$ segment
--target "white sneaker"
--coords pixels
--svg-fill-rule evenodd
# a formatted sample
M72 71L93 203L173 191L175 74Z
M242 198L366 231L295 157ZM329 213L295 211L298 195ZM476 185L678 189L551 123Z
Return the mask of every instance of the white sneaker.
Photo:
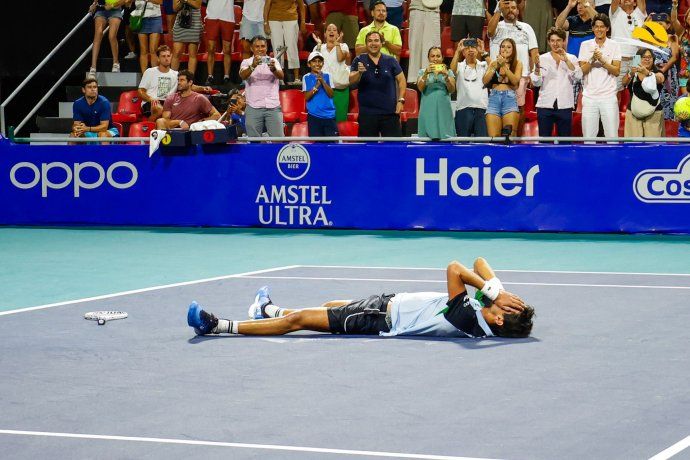
M88 77L92 77L95 78L96 76L96 72L97 72L96 68L92 67L91 67L88 72L87 75Z
M132 51L131 51L123 58L126 60L132 60L137 58L137 55Z
M294 86L301 86L302 84L302 80L299 78L296 79L289 83L289 85Z
M255 298L254 303L252 303L248 310L248 315L249 319L262 319L264 318L262 310L264 306L272 303L269 295L269 291L268 286L262 286L257 292Z
M115 73L119 73L120 71L120 64L118 63L114 63L112 67L112 68L111 72Z

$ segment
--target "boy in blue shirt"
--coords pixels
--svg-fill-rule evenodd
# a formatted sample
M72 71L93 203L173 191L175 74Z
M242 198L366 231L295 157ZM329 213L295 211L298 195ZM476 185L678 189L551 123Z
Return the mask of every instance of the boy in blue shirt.
M82 91L84 96L77 100L73 104L73 123L70 137L97 137L101 138L114 137L118 137L119 133L112 123L111 106L110 102L105 97L98 94L98 81L93 77L87 77L82 84Z
M518 338L528 337L532 330L534 309L526 304L517 296L506 291L487 262L482 258L477 258L472 271L454 260L447 267L447 292L421 292L375 295L358 301L340 300L326 302L322 307L297 310L281 308L272 303L266 286L258 290L254 303L249 308L250 321L234 321L216 318L213 314L205 311L195 301L190 305L187 318L188 323L198 335L226 333L236 335L279 335L302 330L358 335L459 337L478 338L494 336ZM476 288L482 296L480 300L468 297L467 284Z
M312 71L303 77L303 90L305 97L308 115L308 126L309 136L313 137L320 136L339 136L336 121L335 106L333 102L333 91L331 84L330 75L322 73L324 62L323 55L317 51L313 51L308 57L308 65Z

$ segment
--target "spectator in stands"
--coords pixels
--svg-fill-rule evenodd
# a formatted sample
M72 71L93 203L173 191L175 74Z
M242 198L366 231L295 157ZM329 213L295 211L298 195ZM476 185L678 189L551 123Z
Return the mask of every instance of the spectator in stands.
M550 29L547 35L551 51L540 56L540 66L535 68L531 75L533 86L540 88L538 100L536 104L539 132L539 136L546 137L551 136L554 125L556 126L556 136L567 137L571 136L572 114L575 104L572 88L574 84L582 78L582 71L575 55L566 53L565 46L566 34L564 30L555 28Z
M551 0L530 0L525 4L524 16L523 20L531 26L535 33L537 41L539 53L544 53L549 49L548 44L547 33L554 24L554 17L552 13Z
M301 84L299 73L300 66L298 48L298 44L299 34L305 32L305 10L303 0L265 0L264 17L264 28L266 32L271 38L271 43L274 51L283 46L287 46L287 68L293 70L293 81L289 83L296 86ZM284 58L281 56L280 62L284 62Z
M202 27L201 14L200 10L201 6L201 0L174 0L174 9L177 13L173 29L173 57L171 67L175 70L179 70L180 57L186 44L188 53L188 70L194 75L198 61L197 55Z
M328 73L330 75L334 92L333 97L336 113L336 121L346 121L349 105L349 79L351 56L348 45L342 42L345 34L339 30L336 25L331 23L325 28L325 43L322 42L318 36L313 36L317 43L313 50L321 53L324 59L323 72Z
M637 53L641 58L640 65L632 67L623 77L623 84L630 93L630 101L625 116L624 137L665 137L665 126L663 109L660 103L661 90L665 79L663 73L658 70L654 62L654 53L648 49L642 49Z
M355 54L360 55L368 52L369 47L366 43L366 37L370 31L378 31L381 38L381 53L392 56L399 59L402 48L402 41L399 28L387 22L387 8L384 2L379 0L372 5L373 22L369 25L362 28L357 37L355 48Z
M423 137L429 137L435 139L454 137L456 133L453 114L451 106L450 94L454 92L456 83L454 72L446 67L440 47L434 46L428 50L428 59L429 63L426 69L419 69L418 74L417 87L422 95L418 123L418 136Z
M428 66L428 51L433 46L437 46L441 43L440 34L440 24L439 7L430 8L426 6L422 0L411 0L409 7L409 50L410 54L408 64L408 82L412 83L416 81L416 77L420 71Z
M119 27L123 17L123 5L130 3L130 0L118 0L114 3L108 3L104 0L94 0L89 9L89 12L94 15L94 34L91 63L88 74L95 79L98 57L105 27L109 25L108 34L113 59L112 72L120 72L119 55L119 45L117 37Z
M490 62L488 54L484 52L484 44L482 40L472 38L461 40L458 44L450 66L456 75L457 93L455 121L456 134L462 137L487 137L486 116L486 111L488 104L488 93L483 83L483 77L486 73Z
M594 7L597 13L600 14L606 14L608 15L610 8L610 7L612 0L594 0ZM588 0L588 4L589 3L593 0Z
M592 20L597 13L587 0L569 0L566 7L557 18L554 26L569 32L567 47L567 53L575 55L579 55L580 46L583 41L593 39L594 35L592 28ZM577 15L570 15L570 13L576 6Z
M281 137L283 133L283 118L280 106L279 93L280 80L284 79L284 74L279 62L267 56L267 39L262 36L252 38L252 47L253 57L241 61L239 74L245 84L245 94L247 103L246 112L246 126L248 137L260 137L264 131L271 137Z
M177 91L178 77L178 72L170 68L171 65L172 55L170 48L166 45L161 45L156 51L158 63L157 67L152 67L146 70L143 75L138 88L139 95L142 101L142 111L149 119L149 121L154 121L161 117L163 112L163 104L168 97ZM201 93L210 94L213 89L207 86L203 87L192 84L192 91Z
M96 137L101 138L118 137L119 133L112 123L111 108L111 104L105 97L98 94L98 81L93 77L89 76L82 83L82 92L84 96L80 98L73 103L73 123L70 137Z
M166 27L166 31L168 34L172 33L176 16L173 4L173 0L163 0L162 7L165 18Z
M631 38L633 30L637 27L642 26L647 16L646 11L646 0L613 0L610 6L611 36L612 39L621 38ZM637 52L637 47L633 45L628 45L620 44L621 52L621 67L619 76L617 80L619 92L623 87L623 78L630 70L632 66L632 61Z
M205 23L205 30L207 41L207 85L212 85L214 81L214 73L216 45L219 35L222 41L223 63L224 74L223 75L223 83L230 83L230 75L232 44L235 27L234 4L234 0L209 0L207 4Z
M240 136L246 132L246 117L245 113L246 107L246 99L244 95L236 89L232 89L229 94L228 106L226 111L221 118L225 123L231 126L237 126L238 128L237 135Z
M194 77L190 70L184 70L179 72L178 79L177 91L165 99L162 117L156 120L157 129L161 129L168 130L177 128L187 130L194 123L205 120L219 120L220 114L206 97L192 90Z
M355 49L355 44L359 31L357 3L351 0L325 0L327 11L326 24L335 24L337 28L343 32L343 42L351 49Z
M620 71L621 53L619 45L614 41L606 37L611 28L609 18L604 14L599 14L594 17L593 22L594 39L585 41L581 45L578 58L583 74L582 129L584 137L597 137L599 130L599 121L602 123L605 137L617 137L619 125L619 107L617 97L617 78Z
M382 32L371 30L365 37L366 48L367 52L356 57L351 64L350 84L358 84L359 124L359 137L381 136L386 137L398 137L402 135L399 115L403 108L405 100L406 81L403 71L396 59L382 52L384 42Z
M142 28L137 32L138 36L140 52L139 57L139 61L141 72L144 73L149 66L149 59L152 67L158 66L158 61L156 51L159 45L160 35L163 31L162 26L161 0L135 0L135 9L131 14L132 17L139 17L143 16Z
M240 37L242 41L243 52L242 59L247 59L252 55L251 46L251 41L253 37L266 35L263 25L264 19L264 12L265 0L244 0L242 11L242 18L240 26Z
M668 38L666 43L660 46L664 52L655 51L655 64L659 70L664 74L666 80L661 92L661 104L663 108L665 120L674 120L674 115L673 108L678 96L679 90L678 70L680 54L679 40L673 32L671 20L669 15L665 13L658 13L654 14L650 14L650 19L663 27L663 31L654 32L656 37L662 36L664 30ZM655 26L651 25L648 27L652 28Z
M485 0L455 0L453 4L451 20L450 24L451 28L451 40L456 43L466 38L481 38L483 35L483 28L486 21L486 15Z
M400 29L402 28L402 24L404 20L403 15L404 15L403 0L382 0L386 6L387 12L387 16L386 20L390 24ZM375 4L374 1L371 1L372 11Z
M520 109L520 117L519 124L523 125L525 97L527 86L530 81L530 72L533 67L539 65L539 52L535 33L529 24L517 20L518 14L518 7L515 0L501 0L499 5L500 11L494 14L488 24L487 29L488 34L491 39L490 57L495 61L499 55L499 48L506 38L511 38L516 46L517 59L520 64L521 74L519 84L516 90L517 103ZM498 22L502 15L503 21ZM518 129L518 125L513 128Z
M332 86L330 74L322 72L324 64L324 57L319 51L312 51L308 57L307 62L311 72L304 76L302 89L305 97L308 116L308 130L309 136L338 136L335 106L333 102L333 96L334 92Z
M520 112L517 99L517 90L520 84L523 66L518 58L517 47L513 39L507 38L500 43L499 54L490 64L482 79L484 86L490 89L486 117L488 135L494 137L500 136L509 129L512 136L517 136L520 117Z

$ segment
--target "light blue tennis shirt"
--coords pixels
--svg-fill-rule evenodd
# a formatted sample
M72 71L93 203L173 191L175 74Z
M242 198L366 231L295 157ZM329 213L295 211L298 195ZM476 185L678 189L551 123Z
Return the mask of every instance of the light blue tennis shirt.
M380 336L414 335L442 337L472 337L493 336L491 329L481 313L482 305L478 300L467 298L465 305L455 304L449 308L471 309L474 316L469 312L466 331L457 328L446 319L447 314L453 312L446 312L449 298L447 293L437 292L417 292L413 293L398 293L391 300L391 332L380 332Z

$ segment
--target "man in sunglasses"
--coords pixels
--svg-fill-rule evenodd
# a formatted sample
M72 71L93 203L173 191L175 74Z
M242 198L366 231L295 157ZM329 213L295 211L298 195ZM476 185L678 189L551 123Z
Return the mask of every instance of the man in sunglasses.
M610 7L611 35L611 39L622 38L631 38L633 29L642 25L647 17L646 6L646 0L613 0ZM617 78L617 88L619 92L623 87L622 82L623 76L629 72L633 64L633 59L637 52L638 48L632 45L625 45L621 44L621 67L619 76Z

